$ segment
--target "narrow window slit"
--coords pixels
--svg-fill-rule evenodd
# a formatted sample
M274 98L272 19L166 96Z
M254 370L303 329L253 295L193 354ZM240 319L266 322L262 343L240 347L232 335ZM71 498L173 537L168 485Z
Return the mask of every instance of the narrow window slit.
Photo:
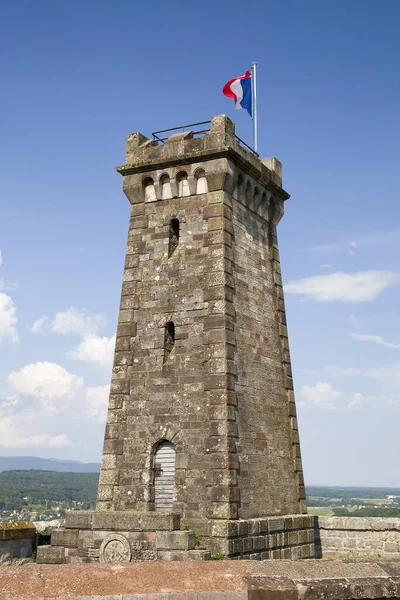
M170 321L165 324L164 331L164 363L167 360L174 348L175 344L175 327L173 322Z
M169 231L169 238L168 257L170 257L173 253L177 247L179 243L179 239L180 227L179 220L175 218L170 220Z

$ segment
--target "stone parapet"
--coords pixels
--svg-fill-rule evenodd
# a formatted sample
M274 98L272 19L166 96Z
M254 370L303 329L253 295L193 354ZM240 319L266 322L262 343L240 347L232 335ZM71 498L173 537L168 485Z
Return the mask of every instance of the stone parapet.
M378 557L400 559L400 518L383 518L373 517L369 518L355 517L317 517L316 522L316 555L320 557L339 557L343 556L366 557Z
M114 565L29 565L22 567L0 567L0 597L9 600L27 600L27 597L37 600L144 600L359 600L400 599L400 563L385 561L324 561L319 560L295 561L211 561L200 563L195 560L185 562L185 567L174 561L160 561L152 563L120 564L117 569Z
M225 115L219 115L211 118L211 127L204 135L199 136L192 131L171 135L162 143L156 140L150 140L139 132L128 134L126 140L126 165L116 167L117 171L125 176L163 168L165 165L174 166L185 164L197 163L202 160L210 160L224 156L228 157L248 172L253 172L254 176L263 184L271 186L286 199L290 196L281 189L282 181L282 164L274 157L266 158L261 161L257 155L246 148L238 139L235 134L235 124Z
M289 559L294 560L308 558L314 558L315 554L314 539L314 517L306 515L288 515L288 516L256 518L247 520L227 521L213 521L211 528L211 538L205 540L207 548L211 549L211 554L221 554L228 558L246 560Z
M4 557L11 559L29 558L32 554L34 538L36 537L36 528L33 522L19 522L17 523L0 523L0 560Z

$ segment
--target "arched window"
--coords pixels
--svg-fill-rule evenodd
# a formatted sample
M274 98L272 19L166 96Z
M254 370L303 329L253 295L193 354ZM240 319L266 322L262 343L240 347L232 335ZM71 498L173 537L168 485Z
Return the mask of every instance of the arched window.
M261 200L261 194L260 190L256 187L254 191L253 203L253 207L252 207L255 212L257 212L259 208Z
M164 331L164 363L167 360L174 348L175 344L175 327L173 322L170 321L165 324Z
M157 200L156 199L156 195L155 191L154 182L152 178L148 177L143 182L144 195L145 197L145 202L149 202Z
M243 178L241 174L239 174L237 180L235 189L233 194L236 199L241 199L243 195Z
M206 177L204 169L198 169L195 174L196 182L196 194L203 194L208 192L208 186Z
M174 444L166 439L157 444L153 450L154 486L154 492L155 510L172 510L175 496L175 473L176 451Z
M176 217L170 220L169 231L169 239L168 256L170 257L178 246L179 240L180 226L179 221Z
M250 182L248 181L246 185L245 196L245 202L247 206L249 206L251 202L252 198L252 191Z
M167 174L163 174L160 179L161 197L162 200L172 198L172 192L171 187L170 178Z
M190 191L189 186L187 173L182 171L176 177L178 185L178 196L182 197L183 196L188 196L190 195Z

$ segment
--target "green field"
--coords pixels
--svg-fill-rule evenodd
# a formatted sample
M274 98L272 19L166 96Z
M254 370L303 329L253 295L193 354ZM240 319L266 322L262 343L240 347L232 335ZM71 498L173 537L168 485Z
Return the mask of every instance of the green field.
M333 516L333 511L332 507L309 507L308 510L308 514L314 516Z

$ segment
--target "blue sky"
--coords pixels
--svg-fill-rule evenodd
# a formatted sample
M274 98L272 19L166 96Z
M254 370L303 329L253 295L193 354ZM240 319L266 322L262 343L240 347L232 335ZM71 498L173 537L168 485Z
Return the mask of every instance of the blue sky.
M279 236L306 483L400 486L398 463L400 402L399 209L400 84L398 74L400 4L395 0L312 1L268 0L190 3L181 1L139 3L132 0L68 2L18 0L0 7L0 252L0 453L100 461L105 413L130 206L113 165L124 163L124 135L137 130L148 135L155 130L208 119L224 112L236 121L238 135L251 144L251 121L245 111L233 111L233 103L220 93L224 82L243 73L254 59L258 61L259 149L261 156L276 156L283 162L284 186L292 195L279 228Z

